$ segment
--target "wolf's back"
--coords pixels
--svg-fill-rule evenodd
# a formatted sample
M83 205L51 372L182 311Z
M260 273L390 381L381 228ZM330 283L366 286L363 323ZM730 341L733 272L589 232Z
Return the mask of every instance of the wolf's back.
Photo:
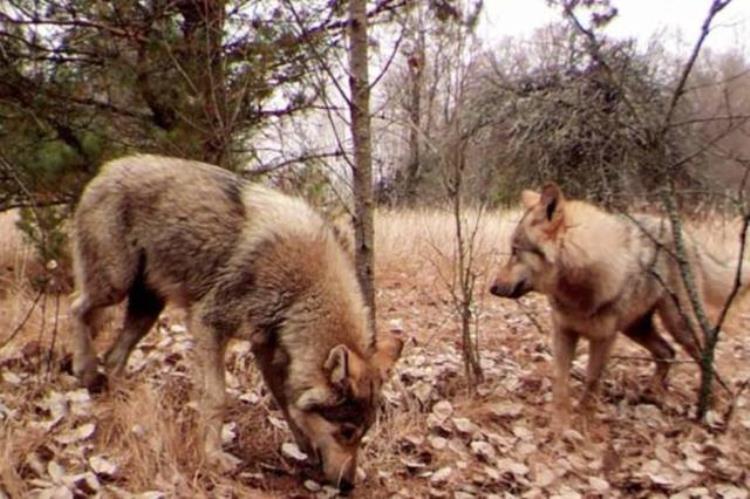
M92 180L83 193L74 217L74 258L78 273L94 266L80 262L105 262L114 282L127 283L133 279L128 275L142 271L151 285L167 294L178 286L187 299L195 299L209 289L219 270L232 256L245 229L247 214L245 190L251 185L229 172L207 164L178 159L152 156L133 156L111 162Z
M705 296L708 303L715 307L723 307L733 288L738 275L739 254L725 259L721 259L705 249L699 249L698 255L700 271L703 278ZM737 298L744 298L750 288L750 259L745 254L740 275L740 284Z

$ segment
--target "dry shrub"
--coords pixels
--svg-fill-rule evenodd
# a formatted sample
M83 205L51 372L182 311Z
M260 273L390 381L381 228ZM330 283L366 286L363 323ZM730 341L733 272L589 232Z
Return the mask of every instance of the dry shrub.
M15 295L29 288L36 290L46 289L47 292L54 292L69 293L72 289L72 277L69 260L65 258L58 262L56 268L48 269L40 258L34 246L28 243L22 232L17 225L20 219L20 213L17 209L0 213L0 299L9 294Z

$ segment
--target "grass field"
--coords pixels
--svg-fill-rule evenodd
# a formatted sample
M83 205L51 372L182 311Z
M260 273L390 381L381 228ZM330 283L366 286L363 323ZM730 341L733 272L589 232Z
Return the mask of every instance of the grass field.
M504 256L518 212L488 213L479 220L475 258L478 323L485 379L471 397L464 381L458 325L449 294L454 264L454 225L449 215L440 211L379 212L376 222L376 269L378 329L401 329L411 338L385 392L385 405L361 452L358 485L353 497L727 497L748 497L750 478L750 388L733 400L722 393L710 426L697 426L691 419L698 379L697 366L685 361L674 365L668 397L656 404L639 396L653 368L644 351L620 339L605 379L602 399L592 420L577 419L560 440L551 431L551 366L549 309L544 299L534 295L517 302L491 297L485 292L493 271ZM225 420L225 448L244 460L241 468L232 474L220 474L205 464L197 436L190 367L192 344L177 310L168 310L132 355L128 374L103 395L91 396L67 373L68 297L41 296L26 284L33 265L31 254L14 228L12 215L4 214L0 219L0 497L330 497L336 492L309 481L307 466L281 454L280 447L292 438L260 380L247 344L236 342L227 354L229 406ZM733 315L719 348L717 366L737 392L750 381L750 314L743 307ZM698 240L720 251L728 250L736 224L715 220L701 224ZM115 311L100 340L100 351L118 324ZM585 367L585 353L575 363L578 375ZM29 314L13 341L5 342ZM729 426L725 424L726 409L733 407ZM475 214L469 216L469 228L476 222ZM574 381L575 394L582 384Z

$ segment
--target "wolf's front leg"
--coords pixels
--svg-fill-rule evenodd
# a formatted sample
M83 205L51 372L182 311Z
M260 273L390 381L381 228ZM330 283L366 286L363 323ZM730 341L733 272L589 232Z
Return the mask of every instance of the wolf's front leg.
M589 345L589 356L585 388L580 403L580 407L583 413L590 413L593 407L592 403L597 396L600 379L616 338L616 334L613 330L610 335L600 339L591 339Z
M225 376L224 355L228 341L213 329L205 326L198 317L191 325L196 343L195 353L196 365L198 373L197 380L198 399L200 418L200 426L204 432L204 448L206 457L210 464L224 471L232 471L240 464L240 460L228 453L223 452L221 434L225 400Z
M553 387L553 395L555 410L553 418L552 426L555 431L560 432L569 426L570 420L570 391L569 387L570 377L570 370L579 336L577 332L561 327L556 324L553 336L553 351L556 369L556 378Z

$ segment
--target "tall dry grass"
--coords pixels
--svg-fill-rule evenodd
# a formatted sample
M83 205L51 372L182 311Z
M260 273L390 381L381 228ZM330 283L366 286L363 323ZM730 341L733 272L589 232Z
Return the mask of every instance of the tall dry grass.
M434 209L415 209L411 210L378 210L375 216L375 259L376 271L384 273L393 272L418 271L432 267L439 262L452 260L456 251L456 222L454 216L448 210ZM496 259L507 252L511 233L521 214L519 210L499 211L482 211L474 209L466 211L462 217L462 223L467 241L472 239L478 263L483 264L488 260Z

